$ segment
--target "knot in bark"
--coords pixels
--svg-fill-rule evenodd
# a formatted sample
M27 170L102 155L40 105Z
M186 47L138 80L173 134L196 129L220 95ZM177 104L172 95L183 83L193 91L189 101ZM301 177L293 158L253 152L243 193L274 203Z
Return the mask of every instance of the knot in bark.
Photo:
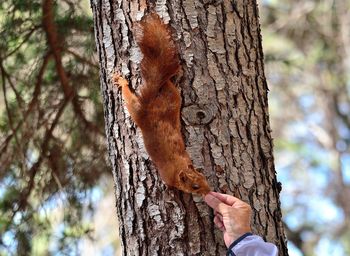
M217 107L213 104L207 104L205 105L200 106L196 105L192 105L184 108L183 107L182 114L184 118L189 124L196 125L204 125L210 123L213 119L217 111Z

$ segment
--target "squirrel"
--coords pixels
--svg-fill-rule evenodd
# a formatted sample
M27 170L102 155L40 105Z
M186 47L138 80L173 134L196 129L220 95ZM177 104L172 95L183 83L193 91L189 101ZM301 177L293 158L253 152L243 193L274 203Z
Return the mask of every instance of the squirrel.
M146 149L151 159L155 165L164 183L170 187L176 188L187 193L194 193L204 195L210 192L208 183L204 175L195 169L189 156L185 148L185 144L181 132L180 114L181 100L180 93L170 79L177 74L180 68L180 64L178 54L174 43L171 38L170 28L165 24L157 14L152 13L145 16L139 23L136 32L136 40L141 50L143 57L141 64L141 72L143 83L138 94L132 92L129 87L128 82L117 71L113 76L113 83L120 89L128 111L132 119L141 130Z

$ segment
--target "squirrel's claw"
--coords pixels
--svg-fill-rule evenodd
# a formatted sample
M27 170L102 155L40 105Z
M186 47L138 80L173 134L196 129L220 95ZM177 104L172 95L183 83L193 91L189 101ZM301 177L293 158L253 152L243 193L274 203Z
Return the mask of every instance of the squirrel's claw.
M125 86L128 86L128 83L126 79L121 76L119 72L115 72L113 76L113 85L117 87L119 89Z

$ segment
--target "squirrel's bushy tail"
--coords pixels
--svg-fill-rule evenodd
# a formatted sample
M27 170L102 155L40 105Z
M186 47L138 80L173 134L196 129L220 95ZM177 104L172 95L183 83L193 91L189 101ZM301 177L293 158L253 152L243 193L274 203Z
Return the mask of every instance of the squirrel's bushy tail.
M175 45L171 37L171 32L169 28L160 18L156 13L151 13L142 20L136 32L136 40L143 54L143 58L141 62L141 71L144 82L144 84L141 90L141 98L147 100L157 95L159 90L165 82L177 73L180 67L178 55Z

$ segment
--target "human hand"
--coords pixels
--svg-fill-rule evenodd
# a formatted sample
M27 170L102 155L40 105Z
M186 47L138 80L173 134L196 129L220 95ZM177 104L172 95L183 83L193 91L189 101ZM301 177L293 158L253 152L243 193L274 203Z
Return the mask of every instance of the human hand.
M250 223L251 213L252 211L250 206L246 203L233 196L228 195L215 192L209 192L204 199L209 206L214 209L214 215L215 213L214 221L215 225L223 232L224 236L224 240L227 247L229 247L234 241L247 232L251 232Z

